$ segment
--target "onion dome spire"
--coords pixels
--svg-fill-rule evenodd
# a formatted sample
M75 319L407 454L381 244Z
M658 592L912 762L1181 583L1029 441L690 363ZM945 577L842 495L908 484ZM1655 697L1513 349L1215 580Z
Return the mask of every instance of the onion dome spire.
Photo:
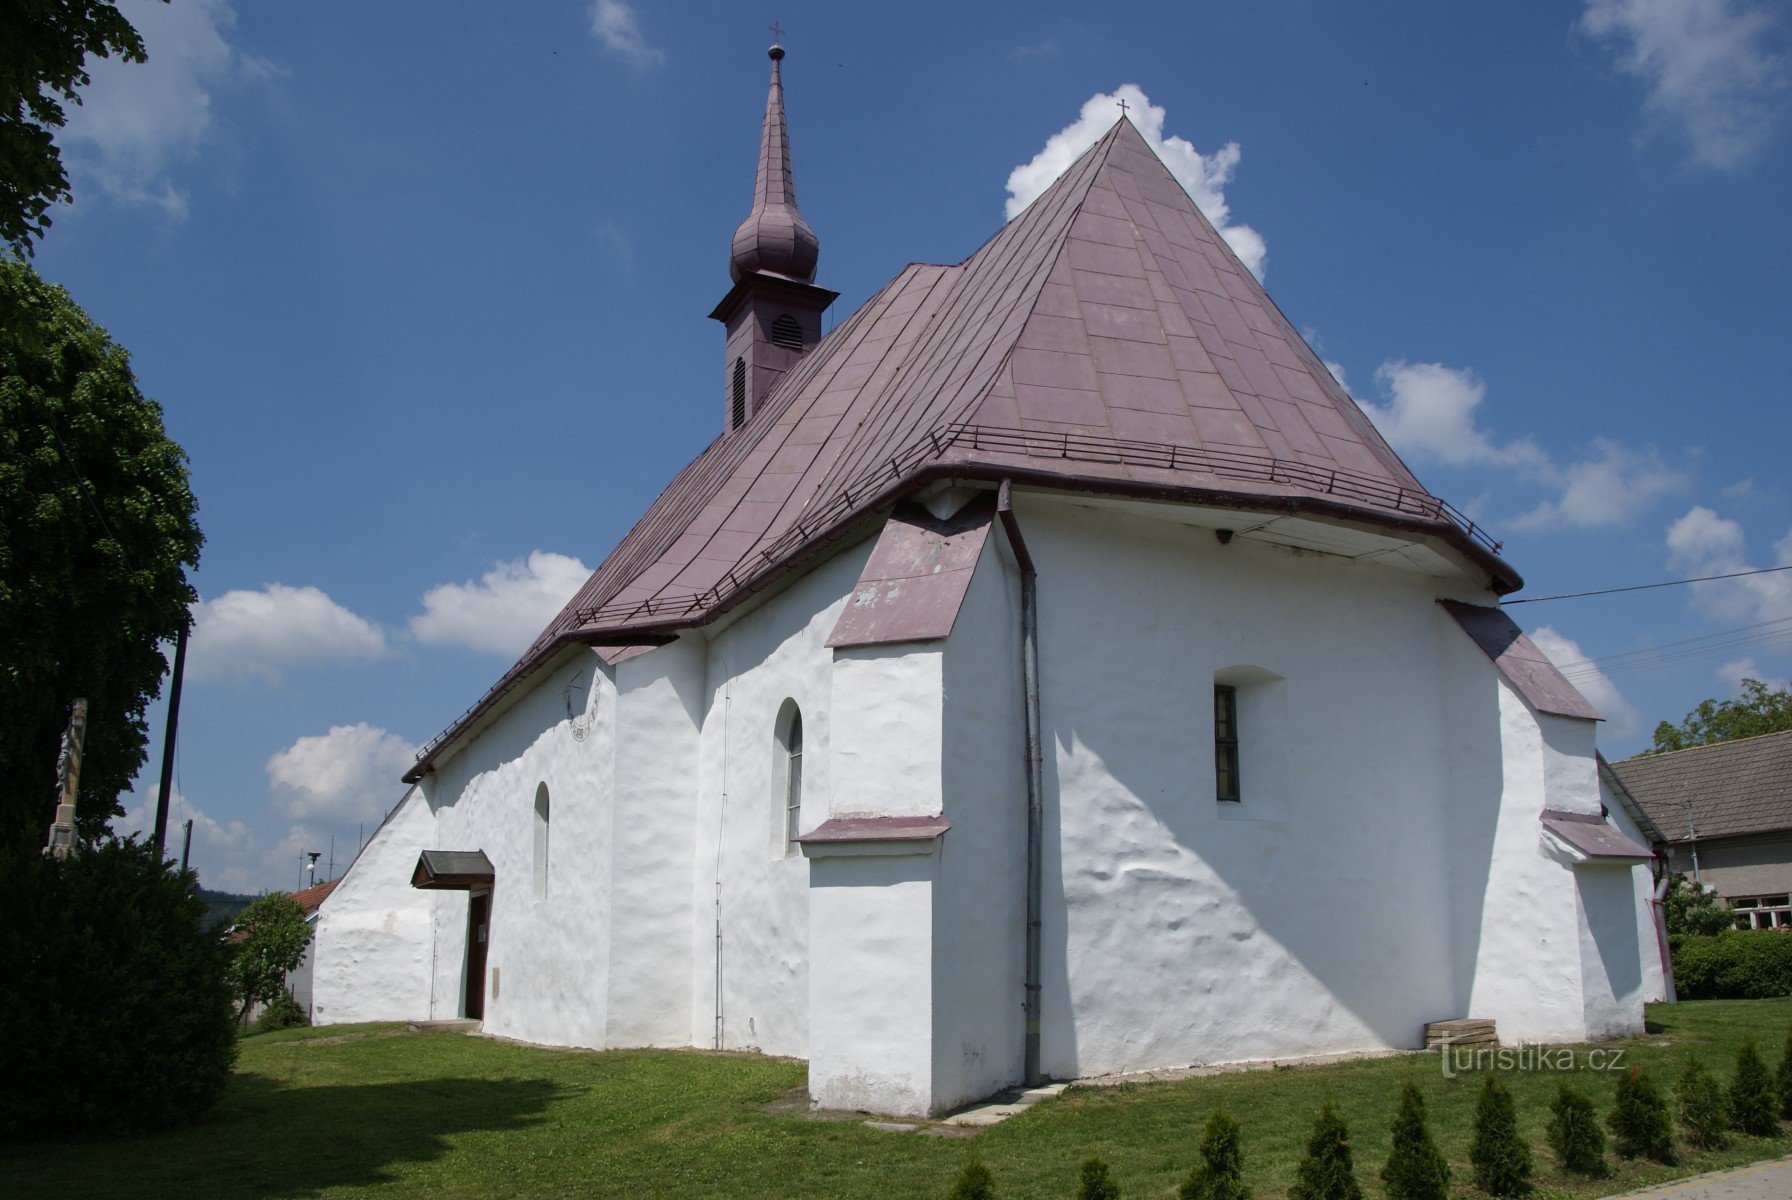
M786 51L775 43L768 52L772 64L752 208L733 236L729 273L736 282L749 273L762 272L813 283L819 252L818 238L797 209L779 65Z

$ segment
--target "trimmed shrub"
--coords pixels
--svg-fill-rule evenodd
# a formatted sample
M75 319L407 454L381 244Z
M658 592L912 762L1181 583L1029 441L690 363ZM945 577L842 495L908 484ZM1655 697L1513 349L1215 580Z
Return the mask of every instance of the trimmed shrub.
M1193 1169L1179 1190L1180 1200L1250 1200L1250 1193L1242 1181L1241 1131L1236 1121L1222 1110L1216 1110L1207 1121L1198 1147L1201 1163Z
M1328 1099L1316 1118L1305 1156L1297 1168L1296 1181L1289 1193L1291 1200L1362 1200L1362 1192L1354 1173L1347 1126Z
M1666 1104L1652 1078L1637 1067L1632 1067L1620 1077L1609 1123L1614 1135L1616 1154L1625 1159L1645 1157L1664 1164L1672 1165L1677 1157L1674 1149L1672 1119Z
M1451 1173L1447 1162L1436 1146L1429 1131L1422 1096L1415 1083L1409 1080L1403 1084L1398 1111L1391 1127L1391 1151L1380 1175L1389 1200L1448 1200Z
M1782 930L1734 930L1710 936L1689 936L1673 939L1673 963L1676 986L1680 999L1753 999L1792 995L1792 939Z
M1105 1161L1097 1156L1086 1160L1080 1168L1078 1200L1120 1200L1121 1193L1118 1185L1113 1179L1109 1168Z
M1758 1052L1754 1039L1749 1037L1738 1051L1735 1072L1727 1096L1729 1121L1732 1127L1750 1135L1759 1137L1774 1136L1780 1132L1778 1116L1778 1100L1773 1078Z
M1697 1058L1689 1060L1676 1082L1675 1089L1679 1105L1681 1126L1687 1141L1696 1148L1708 1150L1724 1149L1728 1144L1728 1112L1721 1086Z
M257 1032L268 1032L291 1028L308 1026L310 1022L304 1010L288 992L281 990L263 1009L253 1025Z
M991 1172L979 1159L973 1156L966 1163L948 1195L947 1200L993 1200L995 1193Z
M1792 1028L1789 1028L1776 1078L1780 1115L1792 1120Z
M1532 1158L1529 1147L1518 1133L1515 1109L1509 1092L1496 1074L1485 1074L1475 1111L1473 1137L1470 1150L1476 1185L1491 1195L1507 1198L1525 1196L1531 1191Z
M1552 1102L1548 1139L1563 1171L1591 1178L1601 1178L1610 1173L1605 1158L1606 1138L1600 1126L1594 1101L1583 1091L1562 1081Z
M224 1088L237 1050L231 999L225 979L226 952L217 934L203 927L206 905L194 895L195 876L159 862L145 843L105 841L58 861L27 849L0 849L0 1025L6 1032L0 1075L15 1082L0 1090L0 1140L36 1139L165 1128L193 1119L210 1109Z

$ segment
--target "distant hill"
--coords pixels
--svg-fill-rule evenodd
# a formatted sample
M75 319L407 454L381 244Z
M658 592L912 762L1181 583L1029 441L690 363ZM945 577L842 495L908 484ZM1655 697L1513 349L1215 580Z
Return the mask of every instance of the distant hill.
M230 922L257 897L253 895L243 894L236 894L200 888L198 892L199 897L206 902L208 909L205 919L206 926Z

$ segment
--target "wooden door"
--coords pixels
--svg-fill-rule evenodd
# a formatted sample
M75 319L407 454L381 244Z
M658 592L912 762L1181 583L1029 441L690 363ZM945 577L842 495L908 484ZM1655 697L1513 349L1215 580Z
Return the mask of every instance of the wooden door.
M485 982L489 926L490 892L470 894L467 951L466 987L464 1012L467 1018L482 1020L485 995Z

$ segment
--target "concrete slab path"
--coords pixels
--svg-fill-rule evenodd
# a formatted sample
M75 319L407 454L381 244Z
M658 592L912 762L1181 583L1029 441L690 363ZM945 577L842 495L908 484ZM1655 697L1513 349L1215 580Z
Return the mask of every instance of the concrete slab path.
M1784 1159L1767 1161L1678 1181L1624 1194L1606 1200L1792 1200L1792 1156Z

